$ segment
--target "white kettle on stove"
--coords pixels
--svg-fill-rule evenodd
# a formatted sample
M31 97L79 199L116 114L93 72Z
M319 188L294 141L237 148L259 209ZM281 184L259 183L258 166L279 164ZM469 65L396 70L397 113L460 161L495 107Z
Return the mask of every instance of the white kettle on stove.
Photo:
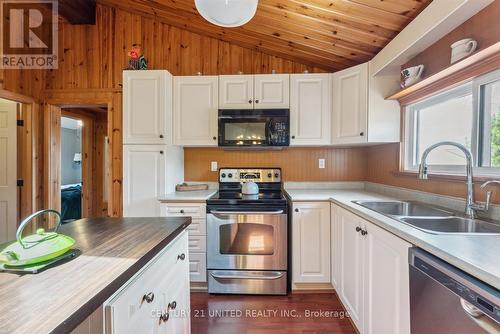
M259 188L258 184L251 180L248 181L244 182L243 181L241 191L243 195L255 195L259 193Z

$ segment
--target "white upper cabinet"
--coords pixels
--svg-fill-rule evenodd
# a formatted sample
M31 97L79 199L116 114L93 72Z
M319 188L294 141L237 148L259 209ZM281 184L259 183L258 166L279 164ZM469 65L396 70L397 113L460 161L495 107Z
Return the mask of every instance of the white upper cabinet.
M174 78L174 115L173 119L174 127L174 144L184 146L218 146L217 135L218 95L218 76L179 76Z
M330 204L327 202L293 202L292 240L292 283L330 283Z
M368 67L363 64L337 72L333 74L333 92L334 98L333 105L332 144L344 144L361 143L366 142L367 116L367 103Z
M289 108L290 104L290 74L264 74L262 75L225 75L219 76L219 109L274 109Z
M254 105L254 75L221 75L219 78L219 109L253 109Z
M330 144L331 136L331 110L332 106L331 81L331 74L291 74L290 79L290 145L305 146L326 145Z
M290 104L290 74L266 74L262 75L254 75L254 109L274 109L289 108Z
M386 101L385 97L398 88L398 76L387 76L373 77L369 76L370 63L368 62L337 72L333 73L333 93L332 138L331 143L335 145L372 143L399 142L400 118L400 107L396 101Z
M146 71L123 71L123 144L171 144L171 139L172 93L172 76L168 71L162 70L150 70Z

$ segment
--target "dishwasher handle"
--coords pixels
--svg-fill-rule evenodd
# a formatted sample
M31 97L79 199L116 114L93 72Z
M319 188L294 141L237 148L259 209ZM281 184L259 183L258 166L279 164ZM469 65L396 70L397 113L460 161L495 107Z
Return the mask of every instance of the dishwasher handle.
M468 317L480 327L488 333L500 333L500 324L495 321L488 316L481 310L472 304L460 297L460 303L462 308Z

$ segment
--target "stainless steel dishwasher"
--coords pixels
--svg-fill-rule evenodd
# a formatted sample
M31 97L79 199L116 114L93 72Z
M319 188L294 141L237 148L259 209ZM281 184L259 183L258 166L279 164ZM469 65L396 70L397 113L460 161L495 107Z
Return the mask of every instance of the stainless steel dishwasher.
M500 291L482 282L453 266L430 254L418 248L412 248L409 253L410 283L411 334L448 334L500 333Z

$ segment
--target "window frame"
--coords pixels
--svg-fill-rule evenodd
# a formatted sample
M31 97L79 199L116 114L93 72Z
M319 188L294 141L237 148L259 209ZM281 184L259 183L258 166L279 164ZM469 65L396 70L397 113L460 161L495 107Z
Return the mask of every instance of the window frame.
M474 172L476 176L487 176L496 177L500 176L500 167L482 167L483 154L486 143L481 142L484 135L480 135L483 129L484 111L482 88L485 85L500 80L500 68L478 77L421 100L404 106L404 130L405 135L404 140L404 155L403 168L404 172L417 172L419 165L416 155L418 151L418 138L415 137L418 132L418 120L417 116L420 109L438 104L452 98L456 98L470 94L472 95L472 109L471 152L473 156L474 166ZM429 165L430 174L449 175L465 175L465 167L460 165Z

